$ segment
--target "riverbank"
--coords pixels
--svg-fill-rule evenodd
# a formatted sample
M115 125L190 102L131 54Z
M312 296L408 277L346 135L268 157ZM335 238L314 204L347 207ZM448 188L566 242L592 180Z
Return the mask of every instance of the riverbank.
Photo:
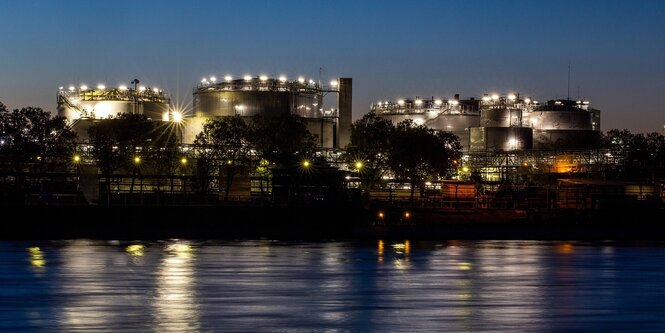
M449 209L360 208L245 206L155 206L151 207L83 206L3 206L5 217L0 234L1 239L71 239L80 238L103 239L166 239L175 238L198 239L287 239L326 240L361 239L409 239L418 240L479 239L587 240L665 240L665 211L661 209L650 211L600 211Z

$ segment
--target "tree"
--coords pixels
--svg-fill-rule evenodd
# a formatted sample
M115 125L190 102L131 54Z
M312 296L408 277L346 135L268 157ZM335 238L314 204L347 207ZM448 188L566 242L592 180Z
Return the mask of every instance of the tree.
M264 159L272 163L278 167L292 167L299 164L302 159L307 159L311 158L317 146L315 137L307 129L306 123L301 117L291 114L279 114L281 115L258 116L253 119L251 133L251 144L255 148L259 158Z
M455 154L454 150L446 147L452 143L446 142L454 137L446 134L437 135L434 130L422 125L415 125L411 119L401 122L397 125L390 146L390 150L388 162L392 170L397 178L409 182L411 186L411 201L413 201L415 188L418 187L423 190L424 180L428 178L434 178L445 177L449 169L451 161L451 157Z
M220 178L224 175L225 181L225 191L224 200L228 201L229 193L235 176L249 166L251 148L249 143L250 135L250 126L239 116L216 119L209 121L205 124L202 132L198 134L195 140L195 146L199 149L211 149L208 162L213 162L218 169L220 174Z
M6 157L15 172L22 172L27 164L32 165L35 172L53 171L66 166L71 160L75 145L76 135L69 127L65 119L57 116L53 117L48 113L39 108L29 107L8 111L4 104L0 103L0 153Z
M365 191L372 189L375 185L388 170L388 158L390 150L389 148L395 128L390 120L382 118L372 112L365 115L360 119L353 123L351 127L351 139L350 143L346 148L346 152L343 158L348 163L357 171L362 185Z

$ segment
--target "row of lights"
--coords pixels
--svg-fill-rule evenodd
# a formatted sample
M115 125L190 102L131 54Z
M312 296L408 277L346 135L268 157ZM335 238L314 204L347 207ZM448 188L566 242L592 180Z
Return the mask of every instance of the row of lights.
M161 90L157 87L148 88L144 86L141 86L137 89L142 92L148 91L146 90L151 91L155 93L159 93L163 91ZM126 91L130 89L125 85L119 85L117 89L121 91ZM79 88L80 91L86 91L90 89L91 88L86 85L81 85ZM96 86L97 90L106 90L107 87L103 84L100 84ZM72 92L76 91L76 87L72 85L71 84L68 88L69 91ZM60 86L58 90L62 91L64 90L64 86Z
M72 159L75 164L79 164L81 161L81 157L79 154L75 154L72 158ZM134 156L131 160L135 163L133 164L139 165L140 164L142 160L140 156ZM180 160L181 165L185 166L188 162L188 160L186 157L182 157Z
M217 83L217 77L213 76L207 78L202 78L201 83L205 85L209 84L213 84ZM288 79L286 75L281 75L276 79L281 83L287 83ZM251 74L247 74L243 76L243 80L247 82L251 82L254 78ZM270 78L266 75L261 75L257 77L263 83L267 82ZM306 79L302 75L297 78L297 83L303 84L307 83ZM224 75L224 82L230 82L233 80L233 76L229 75ZM335 80L330 80L330 86L337 87L339 81ZM308 83L311 85L315 85L315 81L313 79L309 79Z

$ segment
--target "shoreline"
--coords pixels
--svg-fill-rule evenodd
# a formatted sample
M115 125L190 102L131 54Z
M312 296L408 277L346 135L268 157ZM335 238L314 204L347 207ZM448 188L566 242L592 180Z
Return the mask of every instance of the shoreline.
M149 240L178 238L189 239L261 239L320 240L406 239L416 240L483 240L487 239L542 240L665 240L665 210L605 210L583 211L545 210L516 210L405 208L317 207L259 206L51 206L1 206L8 217L2 225L0 239L9 240L70 239L83 238L96 239Z

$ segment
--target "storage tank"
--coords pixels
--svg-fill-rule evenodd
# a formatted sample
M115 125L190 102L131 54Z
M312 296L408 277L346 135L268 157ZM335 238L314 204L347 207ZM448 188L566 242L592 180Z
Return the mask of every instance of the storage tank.
M475 127L470 129L470 151L496 150L509 151L531 149L533 146L533 136L531 128L521 127Z
M599 140L600 118L600 111L588 108L589 102L585 101L559 100L550 100L547 104L536 107L530 114L528 118L529 125L534 129L534 148L539 149L587 148L592 147Z
M115 117L121 113L132 113L143 114L154 120L168 119L170 100L167 94L161 89L154 87L149 88L144 86L129 88L124 85L118 87L108 88L103 85L99 85L95 88L90 88L85 85L77 87L71 86L66 89L62 86L58 93L58 100L57 107L58 115L66 118L71 122L81 119L106 119Z

